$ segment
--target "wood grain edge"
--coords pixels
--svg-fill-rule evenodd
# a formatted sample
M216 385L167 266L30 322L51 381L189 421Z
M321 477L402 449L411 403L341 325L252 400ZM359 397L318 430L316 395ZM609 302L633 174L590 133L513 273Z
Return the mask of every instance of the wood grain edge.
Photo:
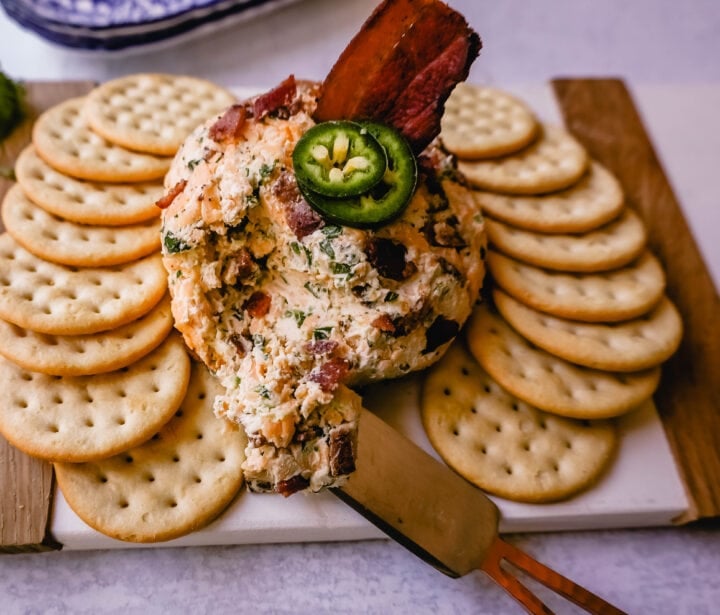
M53 550L63 547L50 535L50 527L54 481L52 466L48 463L33 458L16 449L0 436L0 553L20 553ZM17 127L9 137L0 144L0 166L11 169L19 153L30 143L33 123L40 113L65 99L87 93L95 85L88 81L72 82L35 82L26 84L27 115L21 125ZM12 180L0 178L0 200L13 184ZM0 233L5 231L0 221Z
M683 523L720 516L720 387L717 382L720 371L720 301L711 277L656 153L628 88L621 79L555 79L552 85L568 129L585 145L591 155L610 169L619 179L625 191L627 203L639 212L648 230L650 249L660 258L667 275L667 293L683 315L684 337L678 352L664 365L660 387L654 397L663 425L688 493L691 507L676 523Z

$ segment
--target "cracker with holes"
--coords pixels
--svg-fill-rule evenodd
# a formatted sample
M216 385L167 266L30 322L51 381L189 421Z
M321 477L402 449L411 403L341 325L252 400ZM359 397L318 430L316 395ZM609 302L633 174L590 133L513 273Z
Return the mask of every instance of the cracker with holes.
M122 77L103 83L88 94L83 111L91 128L97 133L113 143L132 150L167 156L174 155L187 136L200 124L222 111L235 101L235 97L228 91L208 81L192 77L166 74L144 74L140 73Z
M498 311L515 330L532 343L557 356L577 364L597 369L612 371L638 371L659 365L670 357L677 349L681 341L683 327L679 312L667 297L663 297L657 307L639 318L615 323L586 323L555 317L527 307L499 289L493 289L493 298Z
M101 268L76 268L55 264L38 258L17 244L8 233L0 234L0 318L23 328L38 332L56 335L76 335L94 333L119 327L147 314L160 300L167 290L167 276L159 253L128 264Z
M161 180L127 184L119 184L87 181L76 179L57 171L38 156L33 146L31 145L22 151L15 165L15 171L18 182L29 199L50 213L67 220L83 224L113 226L135 224L159 217L160 210L154 203L163 196L164 191Z
M455 88L445 105L445 111L441 121L441 137L444 147L449 151L464 159L474 159L494 157L512 153L528 145L535 137L538 131L538 123L532 111L522 102L506 92L493 88L476 86L461 82Z
M479 190L473 192L476 202L487 215L516 227L538 232L553 233L579 233L595 229L607 223L619 215L624 205L624 195L618 180L607 170L595 161L591 161L587 171L575 184L563 190L543 195L507 195Z
M658 261L649 251L645 251L639 258L624 267L605 272L587 273L570 273L554 271L529 265L508 257L494 250L488 250L488 269L501 288L523 303L540 311L564 318L590 322L615 322L638 317L646 313L656 306L664 294L665 284L665 275Z
M79 464L56 463L55 470L61 491L75 513L93 528L116 539L143 543L169 540L201 528L221 513L237 495L243 484L242 465L246 440L242 432L214 416L211 405L215 396L223 391L206 369L195 362L186 396L179 411L157 435L143 445L103 461Z
M0 354L14 363L29 371L60 376L80 376L104 373L125 367L138 360L159 346L171 331L173 323L169 298L168 295L146 315L119 328L93 334L65 336L36 333L0 319Z
M454 344L438 364L431 368L423 384L421 406L423 426L433 446L449 466L469 481L488 492L508 499L525 502L548 502L566 498L592 485L612 460L617 441L616 429L611 421L580 421L551 415L528 404L507 393L480 367L460 344Z
M162 178L170 166L171 158L136 152L121 147L110 142L90 129L82 110L86 98L82 97L70 99L44 112L35 123L32 134L32 142L39 156L48 164L62 173L81 179L108 182L137 182Z
M646 230L638 215L626 207L618 218L599 228L580 234L550 234L524 230L486 216L486 227L490 242L500 251L523 262L548 269L571 272L589 272L604 271L620 267L635 259L644 249L646 242Z
M510 194L541 194L566 188L577 182L587 169L589 159L586 150L566 131L560 127L544 126L542 130L535 141L519 152L499 158L484 160L459 160L458 169L475 188Z
M595 419L619 416L632 410L651 397L658 385L660 374L660 367L634 372L609 372L578 366L536 347L518 334L496 313L492 311L485 305L475 309L466 331L466 338L470 351L483 368L505 389L513 395L538 408L562 416L583 419Z
M182 402L190 376L190 362L182 340L176 335L172 335L154 351L139 361L123 369L99 375L75 377L59 377L30 372L4 359L0 359L0 378L4 385L0 391L0 433L17 448L35 457L53 461L79 462L106 458L146 441L170 419Z
M140 223L123 226L109 226L83 225L65 220L45 211L28 199L20 186L15 184L7 193L2 204L2 220L8 233L24 248L41 259L69 266L93 266L97 267L124 264L141 258L160 250L160 220L156 218Z

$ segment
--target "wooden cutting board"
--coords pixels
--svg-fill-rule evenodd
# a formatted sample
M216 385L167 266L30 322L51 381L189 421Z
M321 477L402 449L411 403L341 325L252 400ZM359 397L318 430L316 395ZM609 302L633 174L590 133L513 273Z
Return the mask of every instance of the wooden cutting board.
M720 302L712 281L628 91L622 81L613 79L561 79L552 84L567 125L594 157L611 169L621 181L629 202L643 217L649 232L651 249L661 258L667 272L669 294L683 315L685 334L680 350L665 366L661 386L654 399L688 491L691 508L679 522L720 516L720 392L714 377L720 370L720 336L712 334L719 324ZM62 548L49 532L53 477L51 465L29 458L12 447L0 437L0 552L40 551ZM0 167L11 167L17 155L30 140L32 122L40 112L67 98L85 93L93 86L92 82L39 82L27 84L30 117L0 147ZM0 179L0 198L11 185L11 181Z

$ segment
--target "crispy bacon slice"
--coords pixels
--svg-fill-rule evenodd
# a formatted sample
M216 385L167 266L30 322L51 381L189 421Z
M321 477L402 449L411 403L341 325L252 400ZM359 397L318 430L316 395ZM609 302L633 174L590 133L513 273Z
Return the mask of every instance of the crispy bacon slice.
M464 17L439 0L385 0L373 13L343 52L325 80L314 117L318 121L341 119L369 119L390 124L406 136L416 152L421 151L439 132L444 103L456 83L466 79L471 65L481 49L480 37L469 27Z

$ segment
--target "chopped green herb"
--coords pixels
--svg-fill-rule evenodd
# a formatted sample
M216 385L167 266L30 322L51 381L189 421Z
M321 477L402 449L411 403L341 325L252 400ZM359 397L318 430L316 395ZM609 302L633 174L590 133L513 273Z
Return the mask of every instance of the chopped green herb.
M176 273L176 277L179 278L183 276L181 275L183 275L181 270L178 270Z
M195 159L188 161L187 166L190 170L193 170L196 166L202 162L202 159Z
M235 381L235 387L239 387L240 385L242 380L241 379L239 376L236 376Z
M320 242L319 246L322 252L326 254L329 258L335 258L335 252L332 245L332 241L328 238Z
M327 340L332 332L333 327L320 327L313 330L313 336L314 340Z
M399 295L393 291L389 291L386 295L384 301L387 302L392 302L398 299Z
M302 326L303 323L307 316L307 314L300 310L291 310L286 312L286 316L290 316L294 318L298 327Z
M270 399L270 393L266 386L264 385L260 385L256 387L255 387L254 391L259 394L262 398L266 399Z
M263 181L272 174L276 166L278 161L276 160L269 164L263 164L260 168L259 172L260 178L261 185Z
M11 181L16 181L15 171L12 167L0 166L0 177L7 179Z
M332 273L336 275L349 274L351 273L351 265L345 263L331 262L330 266Z
M165 233L163 239L163 243L168 253L176 253L184 251L189 250L191 246L184 241L176 237L169 231Z
M341 226L333 225L325 225L321 230L322 233L326 235L326 237L331 238L336 238L342 234L343 230Z
M319 298L319 296L318 292L312 285L309 281L304 284L304 288L310 292L314 297Z

